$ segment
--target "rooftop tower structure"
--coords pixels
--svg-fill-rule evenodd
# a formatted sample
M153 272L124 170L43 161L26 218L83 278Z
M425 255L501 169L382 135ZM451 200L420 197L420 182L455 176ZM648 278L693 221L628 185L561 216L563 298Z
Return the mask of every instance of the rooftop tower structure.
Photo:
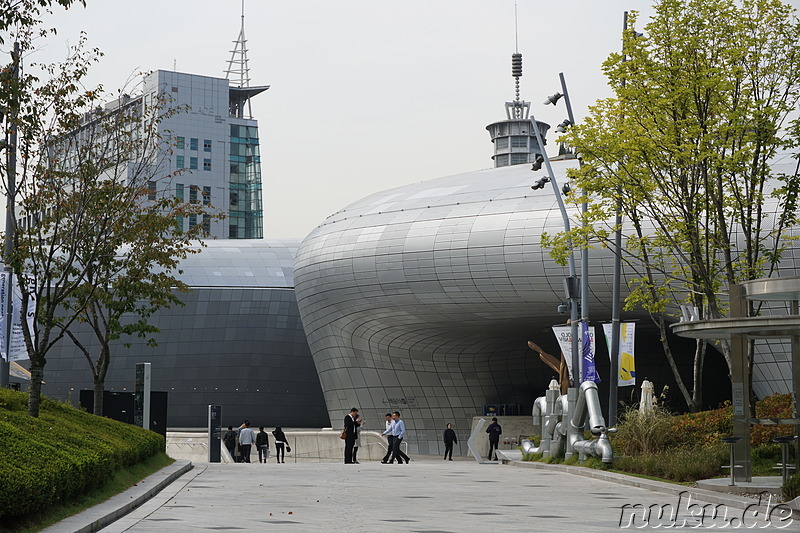
M515 51L512 55L512 75L515 80L515 100L505 103L506 119L491 124L486 127L494 144L494 153L492 157L496 167L500 167L528 163L532 163L541 152L529 117L530 103L520 99L520 87L519 80L522 75L522 55L516 46ZM537 120L537 125L544 140L549 125Z
M192 217L178 222L186 229L188 225L203 224L210 235L217 238L244 239L263 239L263 217L259 135L257 121L253 118L250 103L251 98L269 89L269 85L251 86L244 26L244 4L243 0L240 31L225 72L228 78L222 78L160 70L153 73L145 80L144 94L166 93L171 96L170 106L186 109L163 121L160 127L163 135L172 137L173 152L170 160L171 172L179 171L162 192L190 202L203 202L227 214L226 218L212 223Z

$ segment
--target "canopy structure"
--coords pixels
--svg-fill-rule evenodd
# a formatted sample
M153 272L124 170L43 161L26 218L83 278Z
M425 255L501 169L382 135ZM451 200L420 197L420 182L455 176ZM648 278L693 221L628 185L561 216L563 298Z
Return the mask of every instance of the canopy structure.
M742 438L734 445L735 480L752 481L750 455L750 428L752 424L777 423L795 425L795 435L800 434L800 415L796 410L791 419L765 420L750 417L750 403L751 393L748 381L747 341L755 339L791 339L791 364L793 383L794 405L797 406L800 399L800 277L785 277L755 280L732 286L730 292L731 317L722 319L684 321L672 325L673 332L680 336L701 339L729 340L731 344L732 370L733 427L734 435ZM746 317L747 303L752 301L761 302L788 302L790 312L785 315ZM796 467L800 468L800 441L796 441Z

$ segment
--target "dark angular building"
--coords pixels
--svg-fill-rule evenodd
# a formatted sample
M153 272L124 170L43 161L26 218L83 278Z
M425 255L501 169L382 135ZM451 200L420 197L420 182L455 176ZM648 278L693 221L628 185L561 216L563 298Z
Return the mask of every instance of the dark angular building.
M247 418L257 424L299 427L321 427L330 425L317 374L300 319L294 292L293 267L298 241L252 240L209 241L201 253L190 255L182 264L181 279L191 287L190 292L180 295L186 306L159 311L151 321L162 330L155 337L159 346L147 347L143 339L123 338L115 344L106 384L108 391L133 391L136 362L150 362L152 366L152 390L168 392L168 427L204 427L207 423L207 405L223 405L223 425L236 424ZM92 389L92 380L88 362L66 337L50 352L45 370L44 394L77 403L80 389ZM85 329L78 334L93 350L99 346ZM121 342L131 342L129 349Z

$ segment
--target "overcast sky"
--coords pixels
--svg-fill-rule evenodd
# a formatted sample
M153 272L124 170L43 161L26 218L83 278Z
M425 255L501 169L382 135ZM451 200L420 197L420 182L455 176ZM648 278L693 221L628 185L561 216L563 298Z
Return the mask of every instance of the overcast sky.
M491 167L492 146L485 125L505 118L504 102L515 98L509 57L515 51L514 0L339 0L247 0L246 28L252 84L272 87L252 100L253 116L260 122L265 238L304 237L328 215L373 192L441 176ZM87 0L87 8L56 9L48 23L58 28L58 36L49 38L37 61L62 59L81 31L88 33L88 42L106 54L88 78L110 90L120 88L135 71L162 69L222 77L241 26L241 0ZM600 66L610 52L618 50L624 10L640 10L642 22L651 12L649 0L588 0L541 1L518 0L518 47L524 58L521 97L531 102L536 117L554 126L566 117L565 107L542 106L543 99L560 88L558 74L564 71L577 120L585 115L587 106L610 94Z

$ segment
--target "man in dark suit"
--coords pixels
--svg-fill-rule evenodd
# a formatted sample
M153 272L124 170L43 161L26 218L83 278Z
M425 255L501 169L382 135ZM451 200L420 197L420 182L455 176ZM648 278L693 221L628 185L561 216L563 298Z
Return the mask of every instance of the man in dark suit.
M349 414L344 417L345 440L344 455L344 464L353 464L353 450L357 434L356 428L361 424L355 419L358 412L358 408L352 407Z

